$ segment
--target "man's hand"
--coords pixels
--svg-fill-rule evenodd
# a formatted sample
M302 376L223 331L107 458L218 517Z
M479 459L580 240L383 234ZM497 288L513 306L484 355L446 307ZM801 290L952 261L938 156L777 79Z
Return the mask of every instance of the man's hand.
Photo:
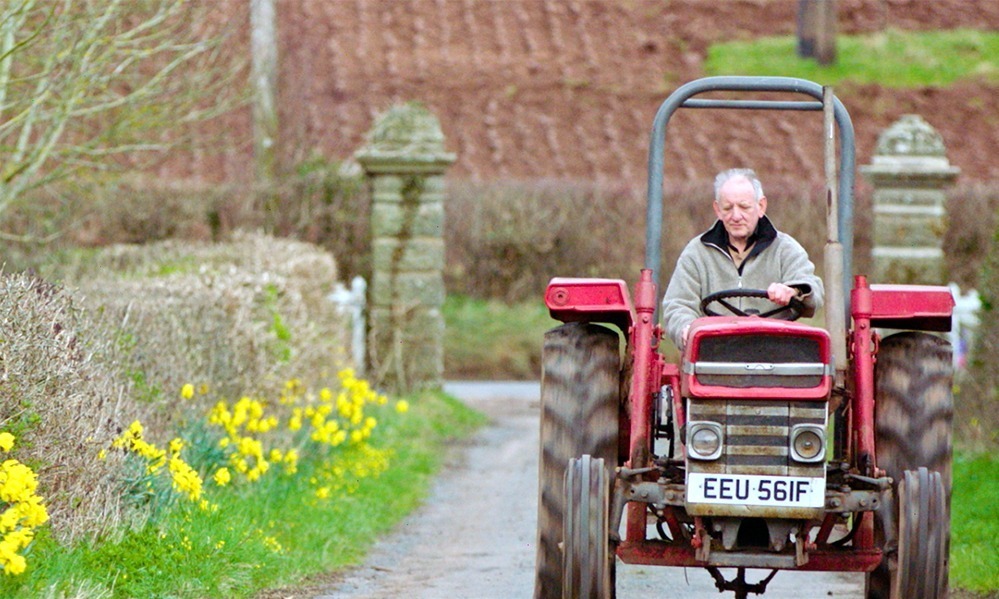
M767 289L768 298L773 302L779 305L788 305L791 299L798 295L798 291L790 286L774 282L776 283L771 283Z

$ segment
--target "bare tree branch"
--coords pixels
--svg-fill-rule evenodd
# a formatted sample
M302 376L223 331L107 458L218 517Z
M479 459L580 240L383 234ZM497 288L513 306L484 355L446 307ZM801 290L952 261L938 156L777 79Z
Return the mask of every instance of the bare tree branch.
M238 56L223 51L228 38L224 19L212 19L213 4L183 0L59 0L45 3L34 0L10 0L0 6L0 215L30 191L84 171L107 172L136 161L137 156L166 152L187 140L183 129L234 109L245 96L244 66Z

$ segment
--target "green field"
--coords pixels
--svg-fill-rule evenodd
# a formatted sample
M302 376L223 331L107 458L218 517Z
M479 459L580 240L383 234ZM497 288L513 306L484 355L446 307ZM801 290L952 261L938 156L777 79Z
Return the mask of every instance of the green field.
M814 60L798 58L796 51L796 38L791 36L763 38L714 45L709 49L705 69L707 75L776 75L796 77L817 81L825 85L839 85L845 82L857 84L875 84L897 88L932 87L947 86L965 78L983 78L993 83L999 81L999 32L968 30L955 30L922 32L888 31L860 36L838 35L836 64L821 67Z

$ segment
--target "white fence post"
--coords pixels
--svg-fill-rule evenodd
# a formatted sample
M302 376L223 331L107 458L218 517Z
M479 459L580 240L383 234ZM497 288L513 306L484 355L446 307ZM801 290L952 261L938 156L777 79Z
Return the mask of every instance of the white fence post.
M335 303L339 314L350 317L351 325L351 354L355 370L358 376L364 376L366 364L366 324L365 315L367 283L363 277L355 276L352 280L349 290L344 284L337 282L333 291L328 298Z
M966 369L968 359L979 322L978 313L981 307L981 303L977 290L971 290L962 295L959 286L951 282L950 286L955 302L955 306L952 319L952 327L950 333L950 339L953 350L953 363L956 371Z

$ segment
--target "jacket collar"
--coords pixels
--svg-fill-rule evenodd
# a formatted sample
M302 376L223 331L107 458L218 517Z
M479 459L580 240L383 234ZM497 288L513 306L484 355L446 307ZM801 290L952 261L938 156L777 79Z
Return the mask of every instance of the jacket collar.
M777 231L767 216L765 215L760 218L756 229L750 236L748 241L753 246L747 259L756 255L768 247L777 238ZM728 235L721 220L717 220L710 229L701 235L700 239L703 244L713 246L728 253L729 241Z

